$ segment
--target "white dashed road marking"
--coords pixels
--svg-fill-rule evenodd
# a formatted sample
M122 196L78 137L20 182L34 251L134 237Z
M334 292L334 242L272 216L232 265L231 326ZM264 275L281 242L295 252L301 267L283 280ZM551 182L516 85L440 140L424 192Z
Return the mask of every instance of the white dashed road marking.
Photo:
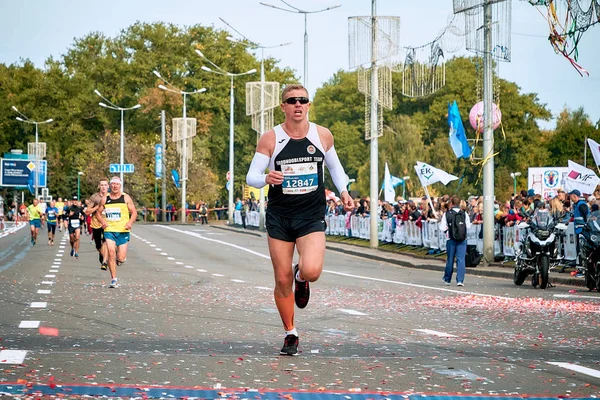
M22 364L28 351L24 350L2 350L0 353L0 364Z
M425 334L441 337L457 337L457 336L443 332L435 331L436 330L422 329L416 329L414 330Z
M38 290L37 293L40 294L50 294L51 292L50 290L46 290L40 289L42 290Z
M32 302L30 305L31 308L46 308L47 306L47 302Z
M222 277L225 275L214 273L211 275L218 277Z
M593 369L574 364L565 362L547 362L548 364L557 366L566 369L577 372L597 378L600 378L600 371Z
M369 314L367 314L356 310L348 309L338 309L338 311L351 315L361 316L365 316Z
M245 283L245 281L238 279L231 279L232 282L241 283Z
M21 321L20 325L19 323L19 328L38 328L40 324L40 321Z

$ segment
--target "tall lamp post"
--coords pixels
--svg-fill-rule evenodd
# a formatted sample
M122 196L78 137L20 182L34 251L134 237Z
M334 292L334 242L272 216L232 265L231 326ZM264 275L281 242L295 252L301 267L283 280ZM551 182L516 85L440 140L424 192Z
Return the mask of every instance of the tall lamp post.
M403 200L406 200L405 195L406 180L410 180L410 176L405 176L401 179L403 179L402 185L403 187L402 196Z
M45 124L53 122L53 119L49 119L44 121L33 121L27 117L22 113L14 106L10 107L16 112L22 116L20 117L15 117L18 121L26 123L35 125L35 171L34 178L35 196L36 200L38 198L39 176L39 171L40 167L39 160L38 132L38 125Z
M521 173L519 172L511 172L510 175L513 179L514 185L514 190L513 192L515 196L517 193L517 177L521 175Z
M230 176L228 196L228 220L230 224L233 224L234 196L234 78L242 76L257 73L256 68L242 73L232 73L224 70L215 64L204 55L200 50L196 49L196 53L214 67L214 70L203 65L201 69L207 72L214 73L219 75L228 76L230 79L230 123L229 146L229 170Z
M280 7L267 3L260 2L262 5L276 9L292 13L304 14L304 63L303 82L303 86L308 90L308 44L307 21L307 15L319 13L331 10L342 6L339 4L335 5L318 10L311 11L303 10L293 6L287 2L283 0L280 1L290 8L286 8Z
M95 88L94 93L104 100L107 103L101 102L98 104L103 107L108 109L120 111L121 118L120 127L120 178L122 183L122 187L124 187L124 177L123 173L124 165L124 112L136 109L141 107L141 104L137 104L134 106L126 108L115 105L106 98Z
M83 172L79 171L77 177L77 199L80 200L80 176L84 174Z
M181 223L186 224L186 215L187 211L186 207L187 171L188 168L187 163L187 116L186 101L188 95L198 94L206 91L206 88L202 88L198 90L190 91L184 91L176 87L165 79L158 71L154 70L153 73L160 79L165 82L166 85L158 85L159 89L169 92L182 95L183 97L183 122L182 145L182 170L181 179L182 183L181 185L182 189L181 208L181 215L180 217Z

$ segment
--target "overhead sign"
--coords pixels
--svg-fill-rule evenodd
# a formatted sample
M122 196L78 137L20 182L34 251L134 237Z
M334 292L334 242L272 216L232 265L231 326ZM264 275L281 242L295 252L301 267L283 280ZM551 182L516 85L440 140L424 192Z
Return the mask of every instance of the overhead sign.
M27 187L30 182L35 187L35 175L36 167L35 162L27 160L11 159L6 159L2 158L0 166L0 186L7 187ZM38 176L38 187L47 187L47 160L40 160L39 162L40 170Z
M122 172L125 173L133 173L134 171L134 164L110 164L109 168L109 172L112 173L118 173Z

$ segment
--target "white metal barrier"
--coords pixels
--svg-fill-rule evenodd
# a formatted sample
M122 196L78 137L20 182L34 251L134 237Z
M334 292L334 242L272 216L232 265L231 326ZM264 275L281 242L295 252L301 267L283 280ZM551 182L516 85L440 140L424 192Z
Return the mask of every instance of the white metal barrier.
M421 246L432 249L446 251L447 234L440 232L438 221L423 221L421 228L412 221L406 221L402 224L398 219L394 225L393 219L379 220L378 225L379 229L378 236L381 241L390 243L403 244L414 246ZM355 238L370 239L370 218L353 215L350 219L350 233L345 227L345 216L335 216L325 217L328 226L326 234L331 235L351 236ZM515 257L514 243L524 240L525 230L519 226L503 227L495 226L494 254L498 256ZM565 242L562 247L565 259L570 260L576 259L576 237L573 223L569 223L565 238ZM483 250L483 240L480 236L482 228L482 224L472 224L471 228L467 230L467 244L475 246L481 254Z

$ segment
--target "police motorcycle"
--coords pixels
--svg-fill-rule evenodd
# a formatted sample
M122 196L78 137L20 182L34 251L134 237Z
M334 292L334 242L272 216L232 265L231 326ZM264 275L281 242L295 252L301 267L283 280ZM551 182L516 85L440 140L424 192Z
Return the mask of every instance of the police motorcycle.
M519 242L515 242L515 252L514 283L519 286L523 284L528 275L532 275L532 285L534 288L538 286L542 289L546 289L549 285L549 274L550 266L559 263L562 259L558 237L564 235L568 226L555 220L547 209L538 209L531 218L529 223L520 223L518 226L524 230L523 240Z
M581 268L584 273L586 287L590 290L600 290L600 211L593 211L588 217L586 225L584 225L582 231L579 235Z

